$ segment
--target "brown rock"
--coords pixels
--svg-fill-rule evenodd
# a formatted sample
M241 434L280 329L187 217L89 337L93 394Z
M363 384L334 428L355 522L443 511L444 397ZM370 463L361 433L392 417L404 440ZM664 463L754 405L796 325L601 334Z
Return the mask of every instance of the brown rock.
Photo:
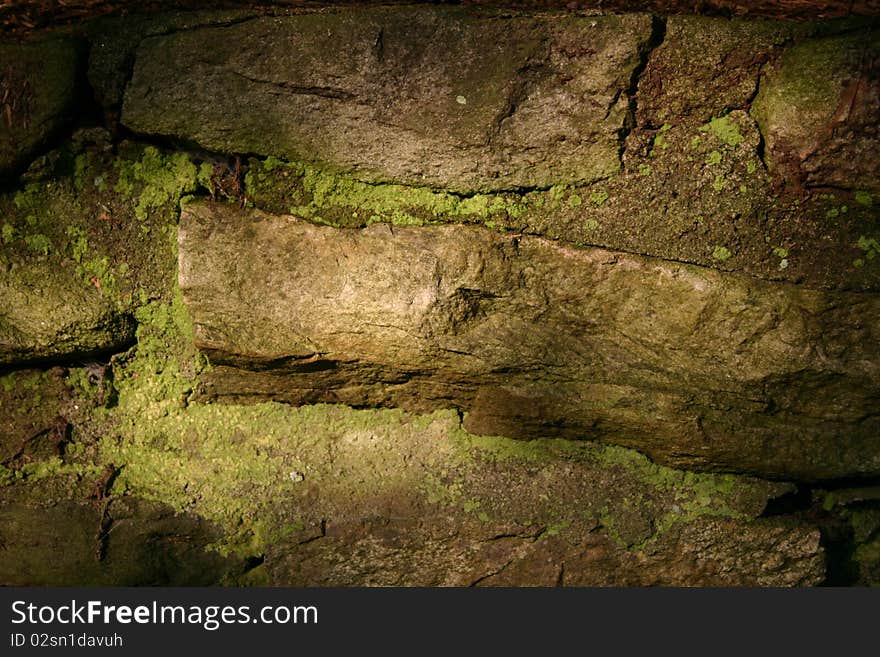
M69 38L30 43L0 45L0 175L10 173L25 163L38 147L42 146L62 127L70 121L75 110L76 86L81 56L79 44Z
M851 189L880 190L880 176L877 164L880 159L880 88L876 82L880 70L880 39L873 28L869 26L850 34L803 41L786 52L764 79L752 110L766 139L768 162L781 174L799 185Z
M204 398L287 401L293 403L336 402L357 406L402 406L416 411L454 406L467 410L466 426L470 431L522 437L549 435L606 440L638 448L662 462L690 468L746 471L773 477L811 479L880 473L877 352L879 299L873 295L820 292L669 262L597 249L571 249L537 238L511 236L466 226L407 228L376 225L363 230L342 230L308 224L296 219L208 204L186 206L179 234L179 282L195 324L195 340L216 365L203 390Z
M133 131L190 139L211 150L273 155L317 163L352 172L363 180L436 186L460 192L544 186L601 179L619 171L620 136L628 118L627 90L651 34L651 17L639 14L585 18L558 16L536 18L432 8L346 11L253 20L229 27L196 29L145 40L137 52L133 78L125 94L122 122Z
M794 24L774 21L732 20L695 16L670 16L666 22L666 32L662 44L652 52L638 86L637 105L638 124L642 127L659 128L666 123L676 125L683 121L704 122L733 110L747 108L757 89L762 66L772 59L793 35L805 29Z
M242 565L236 561L205 550L208 543L216 537L216 531L205 521L190 514L177 514L160 504L131 498L118 500L105 511L98 505L68 501L46 504L15 500L16 492L7 488L1 497L3 504L0 510L0 548L4 557L0 562L0 584L7 586L201 586L219 583L227 573L240 571Z

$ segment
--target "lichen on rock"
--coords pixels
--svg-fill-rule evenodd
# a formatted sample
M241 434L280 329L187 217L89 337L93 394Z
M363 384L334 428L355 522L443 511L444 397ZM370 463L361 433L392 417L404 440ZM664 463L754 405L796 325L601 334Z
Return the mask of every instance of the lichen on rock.
M176 252L176 226L181 196L199 186L198 170L185 153L163 154L153 147L123 146L118 156L102 148L100 140L79 153L68 145L42 159L19 190L0 196L3 225L0 265L7 272L0 282L0 365L84 357L121 350L133 341L135 326L134 310L151 299L171 298Z

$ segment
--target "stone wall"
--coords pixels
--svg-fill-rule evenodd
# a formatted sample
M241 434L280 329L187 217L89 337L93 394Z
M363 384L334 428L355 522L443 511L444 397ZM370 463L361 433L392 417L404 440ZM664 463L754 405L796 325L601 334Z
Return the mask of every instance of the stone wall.
M804 23L691 16L399 6L253 12L247 9L99 19L0 44L0 269L0 471L2 584L649 585L802 585L880 582L880 299L878 31L872 18Z

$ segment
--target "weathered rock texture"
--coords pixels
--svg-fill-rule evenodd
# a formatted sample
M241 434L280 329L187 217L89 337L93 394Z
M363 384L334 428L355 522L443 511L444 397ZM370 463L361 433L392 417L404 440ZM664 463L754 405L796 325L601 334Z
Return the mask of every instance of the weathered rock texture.
M522 441L470 435L461 429L458 413L450 410L420 416L396 410L371 411L321 405L296 408L281 404L186 404L174 394L192 386L194 371L185 372L192 346L182 335L157 339L177 322L156 306L156 316L139 328L139 346L122 361L107 367L103 377L91 367L18 372L0 378L0 408L14 408L15 421L0 425L0 505L0 584L168 584L257 583L281 585L554 585L612 584L810 585L824 577L824 557L817 530L800 519L762 516L769 503L795 490L791 485L735 475L694 474L657 466L627 449L563 440ZM52 414L71 425L61 438L49 428L28 439L39 426L59 424Z
M206 399L276 399L297 403L338 402L356 406L398 406L419 410L456 405L468 411L465 427L476 432L516 436L561 435L572 438L597 438L637 447L660 461L688 467L747 471L775 477L828 478L880 472L880 427L878 417L878 298L869 295L825 293L730 276L700 268L595 249L575 250L537 238L500 235L486 229L458 226L419 228L377 226L357 231L319 227L288 216L274 216L217 205L187 205L180 223L179 281L195 325L195 340L217 366L206 378Z
M20 166L41 146L73 118L77 93L78 71L82 48L75 40L58 39L24 44L0 44L0 175L6 174Z
M666 29L662 43L652 52L644 72L639 80L637 98L637 124L642 127L658 129L668 122L694 121L702 123L736 109L746 109L756 93L762 67L777 55L795 35L803 36L810 28L804 25L772 21L723 20L697 16L670 16L666 22Z
M222 582L226 576L242 569L241 561L226 559L215 553L205 551L205 546L217 537L217 532L201 519L192 515L179 514L161 505L130 498L117 500L113 506L103 509L101 503L92 504L67 501L43 506L8 499L15 489L6 489L0 511L0 538L4 557L0 566L0 583L6 586L206 586Z
M108 18L95 21L88 26L88 35L91 41L87 75L96 100L102 107L111 123L115 124L119 117L125 89L129 81L135 52L141 41L150 36L159 36L204 25L227 25L244 20L254 13L240 10L236 11L202 11L180 12L155 15L141 14L119 18Z
M213 151L273 154L355 172L362 179L434 186L464 192L594 181L612 175L620 169L620 138L628 122L628 90L653 30L648 15L538 18L478 15L453 10L403 9L331 13L249 21L228 27L199 29L145 40L137 52L133 77L125 96L122 123L139 132L191 139Z
M755 101L753 112L759 122L767 144L768 163L785 175L804 185L856 189L880 189L878 166L880 158L880 36L875 28L868 26L845 35L814 39L799 43L783 54L765 77Z
M166 156L155 149L123 144L118 154L112 153L102 130L78 135L82 151L75 155L68 146L41 159L31 168L27 183L13 193L0 194L0 327L0 367L18 364L87 358L125 349L134 342L136 307L151 299L167 293L175 258L169 239L175 237L179 194L195 186L196 168L185 154Z
M871 16L880 13L876 0L593 0L473 0L467 5L507 9L542 10L579 10L619 12L701 13L726 16L731 15L803 20L852 16ZM63 3L46 3L41 0L13 0L0 7L0 27L6 30L26 32L46 25L80 21L106 14L119 14L187 9L253 6L252 0L155 0L147 5L133 0L119 0L109 3L99 0L68 0ZM301 6L319 7L322 3L306 0L268 0L259 4L261 9L275 6L278 11ZM443 4L430 0L388 0L384 5L407 4ZM360 6L372 4L367 0L339 0L331 6L349 5ZM460 4L453 0L447 4Z
M0 584L796 585L877 582L880 509L875 481L855 478L880 476L880 240L878 217L876 24L866 20L803 24L698 18L411 7L320 9L303 7L114 18L65 29L66 38L0 49ZM82 125L66 140L59 132L76 110Z
M341 198L331 174L347 171L349 187L363 180L390 201L438 188L445 193L515 189L516 200L485 199L483 216L427 216L428 220L478 222L582 245L599 246L823 288L880 290L880 268L872 262L878 210L870 190L877 190L878 125L874 64L877 48L870 23L847 22L804 24L679 16L653 22L643 16L608 17L532 16L412 8L329 12L273 19L223 16L155 21L138 29L131 40L153 33L135 52L134 73L126 92L122 122L136 131L175 137L218 151L258 154L310 164L326 178L310 190L289 189L277 173L262 182L252 175L246 193L262 208L285 213L311 195L315 219L353 226L372 217L392 222L394 213L359 207L362 198ZM128 52L118 44L94 55L90 78L112 107L120 99ZM791 159L788 133L819 143L797 147L811 152L803 166ZM345 43L346 58L327 58L322 54ZM411 187L384 191L378 182L405 183ZM197 27L210 20L230 22L227 26ZM424 209L405 208L408 213L424 219Z

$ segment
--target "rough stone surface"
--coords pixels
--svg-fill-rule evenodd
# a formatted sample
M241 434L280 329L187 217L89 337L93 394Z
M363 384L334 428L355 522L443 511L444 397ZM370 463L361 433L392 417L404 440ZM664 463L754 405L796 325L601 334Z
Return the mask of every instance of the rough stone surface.
M782 175L797 184L815 187L880 190L880 175L877 164L880 159L880 87L877 83L880 67L880 40L875 29L868 27L849 34L803 41L787 51L765 76L752 110L760 125L766 141L768 163Z
M100 441L101 458L124 465L112 489L171 503L174 508L202 514L225 533L214 546L222 553L261 557L262 565L239 581L275 585L534 585L579 584L806 585L821 582L825 564L817 530L786 518L758 518L770 500L791 491L791 485L732 475L698 475L664 468L627 449L561 440L520 441L466 434L454 410L419 416L395 410L370 411L331 406L196 404L180 406L156 399L135 418L137 431L120 435L110 426ZM121 383L119 412L124 414L130 392Z
M21 44L0 44L0 176L10 173L24 164L37 148L45 144L63 126L70 121L76 109L77 84L81 55L81 45L69 38Z
M101 505L66 501L51 505L41 505L15 500L18 489L8 487L0 491L3 503L0 513L0 584L7 586L205 586L222 582L225 576L242 569L240 562L206 551L204 547L217 536L209 524L194 516L178 515L166 507L137 499L123 499L104 510Z
M168 360L160 367L154 360L156 346L144 331L133 354L111 365L118 399L108 397L86 368L42 373L19 372L0 379L3 405L39 394L56 396L49 409L69 415L73 426L61 449L36 450L4 460L0 470L0 583L18 585L203 585L207 584L342 585L607 585L648 584L789 586L817 584L824 578L824 557L815 528L793 518L760 518L770 502L793 491L794 486L735 475L697 474L664 468L627 449L563 440L520 441L467 434L454 410L418 416L395 410L358 410L337 406L182 404L168 393L190 377ZM21 423L3 428L28 435L31 429ZM75 411L103 405L102 414Z
M637 102L637 123L643 128L658 128L667 123L677 124L688 121L703 123L734 110L747 108L758 89L759 76L763 65L770 61L795 34L806 29L796 24L771 21L732 20L694 16L670 16L666 22L666 32L662 44L652 52L638 85Z
M462 197L421 187L368 184L297 162L286 163L276 158L249 158L244 197L258 208L277 214L293 214L316 223L352 228L383 222L401 225L441 223L480 223L497 230L548 237L581 246L596 246L748 274L765 280L786 281L821 289L880 290L880 262L874 254L880 205L868 191L829 190L804 197L778 193L773 175L766 171L761 156L761 135L753 118L739 109L704 122L690 119L655 129L634 129L626 139L625 169L612 178L589 185L557 185L547 190Z
M47 262L32 257L31 262L18 264L14 270L15 278L3 278L0 282L0 298L3 302L3 309L0 313L0 365L28 363L62 357L80 357L121 348L132 341L133 323L130 318L118 313L93 286L90 291L70 268L57 269Z
M97 101L104 109L108 118L115 123L119 117L125 88L130 78L136 49L143 39L206 25L226 25L245 20L254 14L245 10L229 11L194 11L153 15L145 14L99 19L90 24L87 31L91 41L87 76Z
M7 467L39 459L45 460L61 454L70 436L70 424L65 416L70 393L63 377L63 369L54 368L47 371L33 370L19 370L0 377L0 464Z
M828 552L828 584L840 586L880 586L880 487L874 482L864 482L854 487L813 491L813 506L804 513L807 520L817 525L825 538L824 543L833 547Z
M191 204L184 209L179 235L179 282L195 325L195 340L217 366L205 378L204 399L276 399L295 403L338 402L356 406L400 406L418 410L454 406L468 410L465 426L474 432L526 437L545 435L600 439L636 447L660 461L688 468L740 470L781 478L815 479L880 473L878 417L878 298L872 295L818 292L788 285L772 284L690 266L595 249L575 250L537 238L512 236L467 226L412 228L377 225L358 231L315 226L289 216L274 216L213 204Z
M552 193L534 193L526 211L515 218L497 222L510 229L544 236L576 244L598 246L725 270L743 272L763 279L792 282L811 287L880 291L880 266L865 261L865 244L877 234L878 207L869 194L834 190L805 199L775 193L773 176L767 172L760 156L761 135L753 119L740 109L703 123L686 121L678 125L667 124L656 130L634 130L627 139L626 170L620 175L587 188L563 190L555 200Z
M186 138L214 151L256 153L299 159L353 172L359 179L435 186L462 192L583 182L607 177L619 171L620 136L628 120L628 89L652 32L648 15L532 18L425 8L328 13L254 20L229 27L198 29L145 40L137 52L133 78L126 92L122 121L137 132ZM327 56L334 52L346 52L346 57Z
M173 241L176 231L178 197L184 189L195 184L196 168L184 154L167 157L154 149L124 144L117 155L111 152L99 131L93 135L80 135L79 154L69 145L38 160L27 173L20 189L0 196L0 342L0 366L86 358L127 348L134 341L136 307L151 299L168 295L174 267Z

